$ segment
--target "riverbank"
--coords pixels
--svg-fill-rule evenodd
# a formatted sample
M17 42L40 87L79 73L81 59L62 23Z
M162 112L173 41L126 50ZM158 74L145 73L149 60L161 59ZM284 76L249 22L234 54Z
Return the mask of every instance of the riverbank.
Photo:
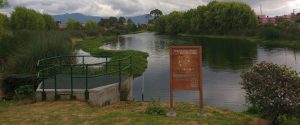
M19 104L15 102L6 102L2 101L0 104L0 120L1 124L51 124L59 124L63 123L67 125L70 124L98 124L102 125L113 124L121 124L128 125L126 124L151 125L155 124L168 125L196 125L200 124L217 125L221 124L232 125L265 125L266 121L256 117L242 113L233 112L228 110L220 109L214 107L206 106L205 109L207 116L205 117L201 117L197 116L197 105L176 103L175 105L177 114L176 118L171 117L167 117L163 115L152 115L145 113L146 110L150 103L144 102L122 102L118 104L114 104L100 108L101 107L94 107L84 102L74 101L66 101L46 102L42 102L30 104ZM160 105L164 108L166 108L169 106L165 103Z
M89 37L85 39L84 39L76 45L77 50L78 49L82 49L84 51L89 53L93 56L103 57L107 56L111 57L111 60L116 60L131 55L132 57L132 63L133 75L135 76L139 76L144 72L147 67L147 61L148 53L140 51L132 50L106 50L101 48L102 45L106 42L112 42L116 41L118 36L116 35L105 35L101 36Z
M260 39L256 37L239 36L225 35L200 35L182 34L178 34L179 37L197 38L208 38L225 39L233 39L245 40L251 42L256 43L260 45L271 47L286 47L296 49L300 49L300 40L268 40Z

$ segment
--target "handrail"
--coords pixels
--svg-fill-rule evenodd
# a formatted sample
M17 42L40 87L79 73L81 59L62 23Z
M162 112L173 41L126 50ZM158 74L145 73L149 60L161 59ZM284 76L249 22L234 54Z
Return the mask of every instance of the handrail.
M58 56L46 58L38 60L37 65L38 70L37 74L37 78L42 80L42 100L45 100L46 97L44 81L46 79L54 79L55 83L54 82L55 88L55 99L57 99L57 93L56 89L57 79L57 72L58 72L62 73L62 69L65 68L69 67L71 69L66 71L70 71L71 85L71 100L73 97L73 78L85 78L86 83L85 84L86 88L85 93L85 97L87 101L89 99L88 84L88 78L92 78L102 76L118 73L119 79L119 87L121 86L122 74L122 72L129 69L130 67L130 75L132 75L132 57L131 55L120 59L110 60L108 63L107 58L111 56L100 56L98 57L103 57L105 58L105 62L85 64L84 59L85 61L85 57L93 57L95 56L85 55L74 56L70 55L71 56ZM81 57L82 59L82 63L80 64L70 64L63 62L66 58L73 59L69 57ZM95 66L105 66L105 72L101 69L99 73L93 74L89 74L88 71L90 67L94 67ZM74 70L74 66L75 67L78 67L80 72L83 73L81 75L75 74L73 74ZM112 71L108 70L108 67L113 67L111 66L115 67ZM128 60L128 62L124 63L122 62L124 61ZM47 61L51 62L50 64L48 63L47 65ZM50 61L55 60L54 63ZM77 68L76 68L77 72L78 70Z

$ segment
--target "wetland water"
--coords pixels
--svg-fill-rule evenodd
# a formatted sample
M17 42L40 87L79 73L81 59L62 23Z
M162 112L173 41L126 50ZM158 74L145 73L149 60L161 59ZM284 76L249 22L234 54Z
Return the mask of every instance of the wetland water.
M149 53L148 62L148 66L143 75L134 79L133 94L135 100L142 100L141 92L144 91L144 99L148 100L160 98L161 101L168 101L169 97L169 46L176 45L183 45L187 46L192 45L196 46L201 45L203 49L203 63L202 67L204 88L204 103L210 105L223 108L227 108L236 111L242 111L246 109L245 103L244 92L239 83L241 79L240 77L240 73L256 63L263 61L270 61L279 64L285 64L300 72L300 53L292 49L284 48L263 47L250 42L232 39L228 39L196 38L182 38L156 35L153 33L139 33L135 34L125 35L119 36L118 41L105 44L103 48L107 49L124 50L130 49L143 51ZM191 91L176 91L174 94L174 100L177 102L197 102L198 97L198 93Z

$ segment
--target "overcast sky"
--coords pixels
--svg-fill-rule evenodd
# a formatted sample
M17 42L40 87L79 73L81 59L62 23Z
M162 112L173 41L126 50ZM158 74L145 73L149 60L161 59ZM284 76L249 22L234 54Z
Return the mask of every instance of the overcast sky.
M168 13L175 10L179 10L182 11L197 7L199 5L203 5L207 4L210 0L6 0L10 3L10 8L0 9L0 12L8 14L12 11L14 7L18 6L22 6L53 15L68 13L81 13L86 15L101 16L131 16L140 15L148 13L153 9L157 8L163 11L163 13ZM247 3L253 8L256 13L260 13L260 5L262 5L263 14L273 16L287 14L291 13L296 8L296 12L300 12L300 0L219 0L222 1L242 1Z

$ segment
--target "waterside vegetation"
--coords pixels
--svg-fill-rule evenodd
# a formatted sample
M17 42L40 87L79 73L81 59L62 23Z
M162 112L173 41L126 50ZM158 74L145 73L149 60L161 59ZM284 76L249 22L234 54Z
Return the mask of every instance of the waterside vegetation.
M174 11L169 14L165 15L160 15L159 17L152 21L153 28L157 33L162 34L176 35L188 37L195 37L235 38L246 39L263 45L278 46L283 46L295 48L300 48L299 44L300 34L300 25L299 21L300 15L296 15L292 20L282 19L278 19L277 24L261 24L257 18L254 12L249 5L239 2L223 2L213 1L206 5L200 6L194 9L189 10L184 12Z

